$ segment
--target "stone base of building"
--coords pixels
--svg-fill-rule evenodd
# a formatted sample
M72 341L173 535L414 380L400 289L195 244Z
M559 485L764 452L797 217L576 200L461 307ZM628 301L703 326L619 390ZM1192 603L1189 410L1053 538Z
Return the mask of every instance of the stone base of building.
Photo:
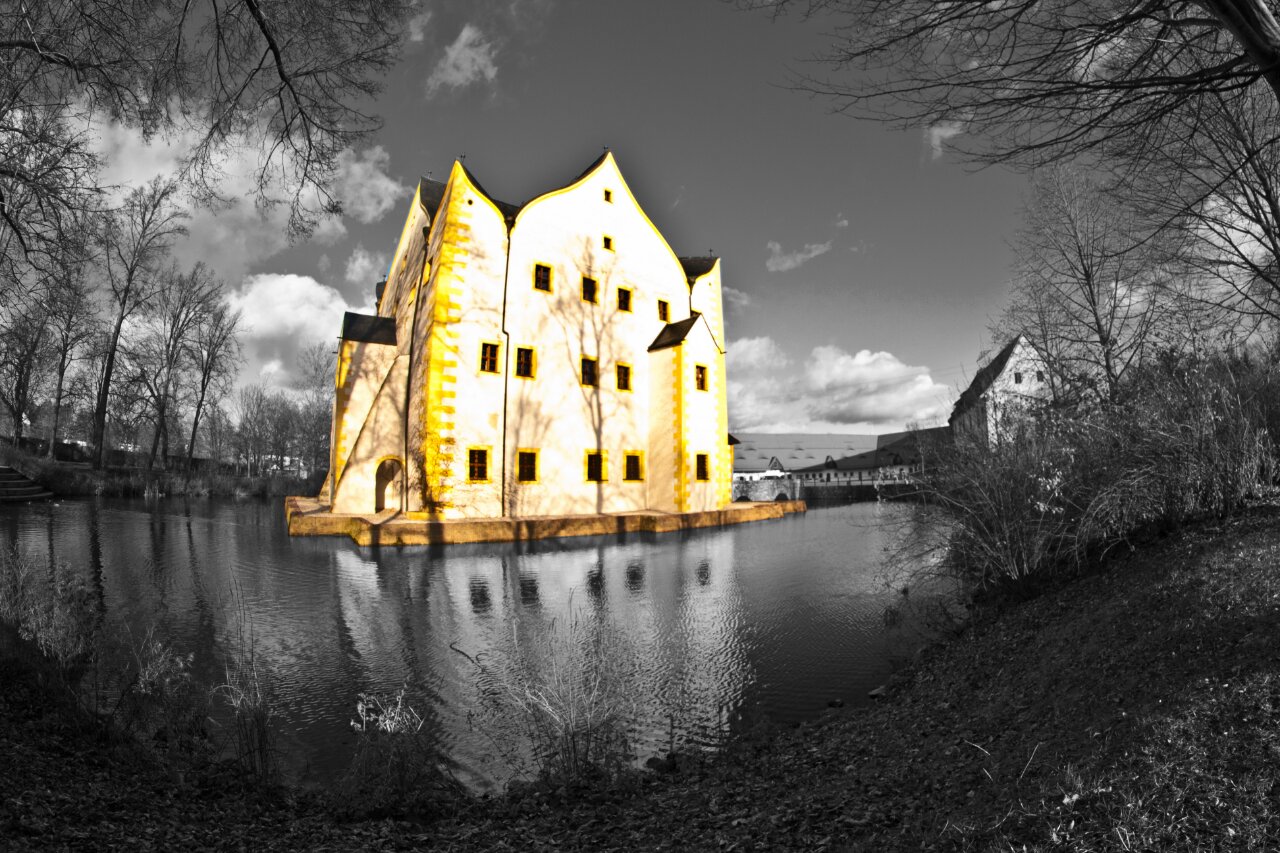
M566 537L662 533L780 518L787 514L806 511L805 501L744 502L732 504L723 510L685 513L667 513L647 511L611 514L512 518L434 520L417 513L410 514L389 510L373 515L338 514L330 512L328 505L315 498L294 496L284 499L289 534L299 536L350 536L358 545L430 545L537 540Z

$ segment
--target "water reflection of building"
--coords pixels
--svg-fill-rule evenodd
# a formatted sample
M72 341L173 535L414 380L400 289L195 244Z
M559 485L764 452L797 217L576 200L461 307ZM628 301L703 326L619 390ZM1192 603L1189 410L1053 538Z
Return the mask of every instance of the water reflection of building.
M672 720L682 738L688 729L704 743L724 707L735 707L751 675L745 647L746 622L734 567L734 536L727 530L656 538L648 542L598 544L594 547L550 548L519 554L492 549L428 559L413 551L380 552L375 561L353 551L340 556L337 572L344 621L367 682L394 685L406 679L431 682L445 723L458 726L463 763L484 761L492 746L467 729L466 713L476 708L478 672L460 651L497 672L508 666L535 677L549 666L590 667L584 653L609 655L607 670L625 680L622 693L640 700L636 725L639 744L646 757L665 745Z

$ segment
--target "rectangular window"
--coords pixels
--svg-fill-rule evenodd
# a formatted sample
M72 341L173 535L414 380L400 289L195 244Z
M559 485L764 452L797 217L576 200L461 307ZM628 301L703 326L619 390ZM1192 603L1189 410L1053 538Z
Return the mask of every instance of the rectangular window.
M629 452L625 454L624 463L624 480L629 481L641 481L644 479L642 454L638 452Z
M616 367L616 386L618 390L627 391L632 390L631 385L631 369L629 365L619 363Z
M669 303L664 300L658 300L657 307L659 320L663 322L669 322Z
M589 482L603 482L607 481L607 463L604 451L586 451L586 480Z
M603 249L611 251L614 249L613 238L607 235L603 237Z
M598 385L597 360L593 358L585 357L581 357L581 384L585 386L590 386L594 387Z
M535 377L535 356L534 349L530 347L517 347L515 371L517 377L531 379Z
M604 201L611 203L613 199L612 192L610 189L604 189Z
M551 277L551 270L550 266L542 264L535 264L534 271L534 288L546 292L551 292L552 288Z
M498 373L498 360L499 346L495 343L482 343L481 347L480 370L483 372L494 373Z
M707 453L696 454L695 460L696 464L696 479L699 481L706 481L710 479L709 474L709 458Z
M517 456L517 480L522 483L532 483L537 481L538 454L537 450L519 450Z
M582 276L582 285L581 298L585 301L592 303L597 303L598 299L597 292L597 281L593 278L586 276Z
M619 287L617 294L619 311L628 312L632 312L632 292L629 288Z
M473 482L488 482L488 450L484 448L469 448L468 453L468 481Z
M706 366L700 365L695 365L695 386L698 391L706 391L708 387L707 370Z
M1021 372L1014 372L1014 384L1022 384L1023 375Z
M1040 370L1036 370L1036 378L1037 382L1044 382L1044 373Z

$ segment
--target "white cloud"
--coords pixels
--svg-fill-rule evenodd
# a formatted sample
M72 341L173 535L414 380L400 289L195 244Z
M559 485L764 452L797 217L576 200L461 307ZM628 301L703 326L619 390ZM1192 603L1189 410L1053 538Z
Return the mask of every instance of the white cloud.
M731 376L736 370L754 370L782 368L790 363L785 353L771 337L767 336L736 339L730 342L726 355L726 364Z
M734 344L730 345L729 407L731 428L744 431L849 432L881 432L904 428L908 423L932 424L944 421L955 393L951 389L934 381L925 367L908 366L891 353L863 350L853 354L834 346L820 346L812 349L800 374L752 371L755 365L772 363L774 343L770 338L742 339L740 355L734 356Z
M849 221L843 213L838 213L835 223L835 228L842 229L849 227Z
M389 256L384 253L372 253L365 249L362 244L358 244L347 261L345 269L345 280L350 284L360 287L372 288L375 283L383 278L389 263Z
M242 340L246 364L242 376L243 381L268 380L286 387L292 384L297 351L317 341L334 340L339 336L344 312L355 310L372 313L371 305L354 307L334 288L308 276L289 274L258 274L245 277L241 285L230 293L228 299L232 306L241 311L244 327Z
M361 155L349 149L339 154L337 174L333 183L334 196L341 202L343 212L362 224L370 224L379 220L394 207L404 202L408 192L406 187L386 174L390 159L388 152L380 145L366 149Z
M317 261L317 268L320 273L325 274L330 270L332 261L327 253L321 255Z
M782 272L796 269L813 258L831 251L832 241L819 244L806 244L803 249L788 253L783 253L781 244L775 241L769 241L767 245L770 255L766 262L766 268L771 272Z
M227 281L237 281L253 266L289 247L288 228L289 204L258 204L255 155L250 146L225 157L217 166L221 175L217 189L221 199L209 204L197 204L188 198L183 201L188 213L187 234L173 244L173 259L184 268L202 261ZM199 138L193 131L146 141L136 129L109 122L99 122L92 129L95 151L104 161L103 181L118 185L117 198L156 177L177 177L185 159ZM381 155L374 148L361 160L350 154L348 173L375 180ZM312 238L315 242L332 243L346 235L346 228L338 218L322 218ZM367 212L368 203L355 207Z
M491 82L496 78L498 69L495 62L496 50L493 44L485 39L481 31L472 24L466 24L455 41L446 48L445 53L427 80L426 87L428 96L434 95L441 87L462 88L480 81Z
M412 16L407 20L406 24L408 32L408 40L412 43L420 43L424 41L427 28L432 16L432 12L429 9L418 13Z
M946 145L950 140L964 132L965 123L958 121L942 121L930 126L923 131L925 140L930 147L932 160L937 161L943 156Z
M744 309L752 304L752 299L750 294L726 285L722 285L722 296L728 311L732 312Z
M137 129L112 121L94 121L91 126L92 148L102 159L103 167L100 176L103 183L115 187L115 195L121 199L133 188L144 184L157 177L169 177L177 174L191 150L199 141L199 135L193 131L157 136L147 141Z

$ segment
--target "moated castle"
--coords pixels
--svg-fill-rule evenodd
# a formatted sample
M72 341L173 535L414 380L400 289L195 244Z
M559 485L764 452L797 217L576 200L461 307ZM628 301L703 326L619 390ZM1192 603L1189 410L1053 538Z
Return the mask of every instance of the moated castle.
M333 513L371 513L389 509L428 519L523 517L640 511L693 512L725 508L731 500L732 450L728 442L724 328L719 259L677 257L634 198L609 151L574 181L517 206L493 199L459 161L444 182L420 180L385 281L377 285L377 315L346 314L338 353L330 473L320 497Z

